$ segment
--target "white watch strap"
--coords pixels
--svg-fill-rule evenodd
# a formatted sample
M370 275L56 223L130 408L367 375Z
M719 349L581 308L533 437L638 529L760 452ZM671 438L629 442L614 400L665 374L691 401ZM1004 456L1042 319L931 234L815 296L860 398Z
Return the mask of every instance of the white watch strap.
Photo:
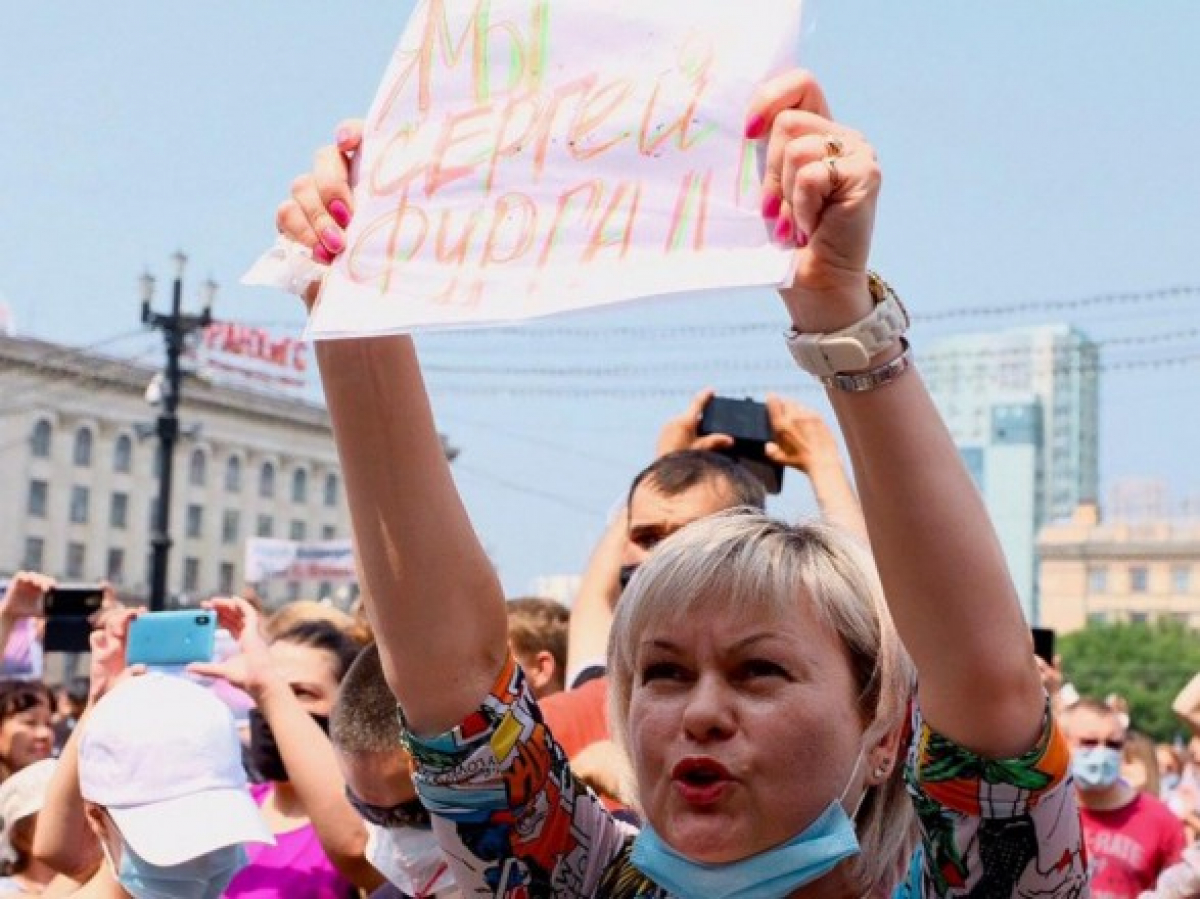
M793 329L787 336L787 345L798 367L818 377L830 377L836 374L864 370L870 363L870 359L887 348L906 332L909 322L906 311L897 296L889 291L888 296L876 305L869 314L849 327L826 334L801 333Z

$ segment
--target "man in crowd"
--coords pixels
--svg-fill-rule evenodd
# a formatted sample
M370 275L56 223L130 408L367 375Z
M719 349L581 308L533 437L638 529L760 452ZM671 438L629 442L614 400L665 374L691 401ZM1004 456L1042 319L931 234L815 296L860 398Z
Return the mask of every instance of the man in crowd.
M572 688L540 701L544 719L569 757L578 764L582 752L608 743L604 659L615 606L625 582L659 542L695 520L738 506L764 507L765 487L742 465L721 453L734 443L728 435L699 433L700 418L713 393L708 389L698 394L684 413L666 424L660 434L655 461L633 480L624 512L615 516L591 558L571 614L566 681ZM774 440L765 447L770 460L804 473L810 481L824 518L866 538L862 516L832 432L819 415L787 399L771 396L766 403ZM591 770L597 760L612 760L615 755L592 750L577 771L596 788L618 780L616 773Z
M1092 861L1092 896L1096 899L1133 899L1153 888L1161 873L1179 861L1186 842L1183 824L1163 802L1123 781L1120 773L1127 726L1119 712L1095 699L1083 698L1060 714L1060 724L1073 752L1072 766L1088 851Z
M344 677L330 718L330 735L347 787L348 797L366 823L368 834L366 858L389 882L372 893L372 899L408 899L414 897L445 899L459 896L447 864L433 836L429 816L417 798L410 774L410 758L402 746L396 701L385 680L377 647L373 643L361 652Z
M520 597L507 601L509 643L515 658L525 673L534 695L540 700L565 688L569 612L562 604L550 599L538 597Z

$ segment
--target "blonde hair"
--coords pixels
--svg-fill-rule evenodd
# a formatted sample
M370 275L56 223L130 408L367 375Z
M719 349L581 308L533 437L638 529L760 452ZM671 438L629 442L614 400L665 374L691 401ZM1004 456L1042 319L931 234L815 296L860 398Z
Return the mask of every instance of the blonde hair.
M893 627L870 556L854 537L824 524L788 525L757 510L741 508L700 519L663 542L637 572L618 605L609 643L609 721L615 741L627 753L630 745L628 719L635 679L635 657L640 636L651 624L717 609L751 619L788 612L802 601L841 639L859 695L855 712L863 723L868 746L904 726L915 679L912 665ZM862 853L854 860L854 877L863 890L884 887L890 892L902 877L917 841L916 818L903 781L903 759L896 759L888 780L867 790L855 822Z

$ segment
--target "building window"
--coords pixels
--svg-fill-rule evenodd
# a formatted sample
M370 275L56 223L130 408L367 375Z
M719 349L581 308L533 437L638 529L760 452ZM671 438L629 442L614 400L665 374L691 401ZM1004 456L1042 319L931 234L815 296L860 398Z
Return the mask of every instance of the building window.
M219 565L219 581L218 592L224 595L231 595L234 591L234 580L235 568L232 563L224 562Z
M43 418L35 423L30 439L31 454L37 458L49 458L51 451L51 441L52 431L50 423Z
M199 587L199 576L200 564L199 559L192 557L188 557L184 560L183 583L183 590L187 593L194 593L198 591Z
M27 505L27 514L32 517L43 518L47 517L48 497L48 481L34 479L30 481Z
M276 473L274 465L269 462L265 462L261 467L259 479L259 496L263 498L273 498L275 495L275 477Z
M70 579L83 579L86 556L86 549L83 543L72 542L67 545L66 577Z
M1088 569L1088 592L1092 594L1103 594L1107 592L1108 588L1108 573L1106 568L1102 567L1092 567Z
M125 529L127 526L128 515L129 495L123 492L114 492L111 497L109 524L113 529Z
M338 499L338 477L334 474L328 474L325 479L324 488L324 503L326 507L336 507Z
M222 526L222 543L226 545L233 545L237 543L239 539L240 523L240 516L238 512L234 510L226 510L223 515Z
M1129 623L1136 625L1147 625L1149 622L1149 613L1142 611L1137 611L1129 613Z
M132 439L127 435L123 434L117 437L114 448L113 470L118 473L130 473L132 466Z
M297 469L293 472L292 481L292 501L295 503L303 503L307 502L307 492L308 482L307 471L303 469Z
M1109 620L1109 616L1107 612L1099 611L1094 612L1089 612L1087 618L1089 625L1106 625Z
M256 528L256 535L261 538L271 538L273 535L273 519L271 515L260 514L257 519Z
M119 548L110 548L108 552L106 570L106 576L109 581L115 584L121 584L124 580L124 574L125 554L123 549Z
M1172 591L1177 594L1187 594L1191 589L1191 570L1190 566L1182 565L1177 565L1172 568L1171 576L1172 584Z
M304 521L295 520L290 523L289 539L296 541L302 541L306 539L306 526Z
M189 473L188 478L190 486L201 487L205 486L207 478L207 457L204 451L200 449L195 449L191 454L189 460Z
M92 430L84 426L76 432L73 453L73 460L76 467L90 467L92 460L93 438Z
M321 533L321 539L325 541L331 541L336 539L336 527L333 525L323 525Z
M71 523L84 524L88 523L89 515L90 493L87 487L73 485L70 496L69 519Z
M22 564L23 569L31 571L44 571L45 540L40 537L27 537L25 541L24 554Z
M158 498L152 498L149 503L148 528L152 533L158 531Z
M203 537L203 507L197 504L189 504L186 509L186 519L185 524L187 537L197 539Z
M233 493L240 492L242 485L242 467L240 458L236 456L232 456L227 459L225 470L224 486L227 492Z
M1132 566L1129 570L1129 588L1131 593L1146 593L1149 589L1149 569L1145 566Z

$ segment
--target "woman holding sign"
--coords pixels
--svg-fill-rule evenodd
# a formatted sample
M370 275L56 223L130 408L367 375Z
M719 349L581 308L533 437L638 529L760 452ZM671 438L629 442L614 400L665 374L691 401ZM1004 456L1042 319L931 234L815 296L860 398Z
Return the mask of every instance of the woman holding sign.
M630 759L644 830L626 831L573 776L505 644L504 594L455 490L433 421L411 340L401 337L323 341L316 350L344 470L364 585L389 680L403 713L420 792L465 894L502 896L783 897L1086 895L1086 857L1068 773L1069 753L1049 714L1016 596L981 502L908 354L906 314L888 286L866 272L880 177L873 150L860 135L834 122L814 79L796 71L765 84L750 110L746 134L766 145L763 213L777 241L795 248L798 274L783 298L794 328L788 342L798 364L825 382L854 464L874 555L828 527L786 525L756 513L732 513L696 522L661 544L635 578L618 608L609 654L612 725ZM346 172L358 133L348 128L279 211L280 231L328 258L353 207Z

